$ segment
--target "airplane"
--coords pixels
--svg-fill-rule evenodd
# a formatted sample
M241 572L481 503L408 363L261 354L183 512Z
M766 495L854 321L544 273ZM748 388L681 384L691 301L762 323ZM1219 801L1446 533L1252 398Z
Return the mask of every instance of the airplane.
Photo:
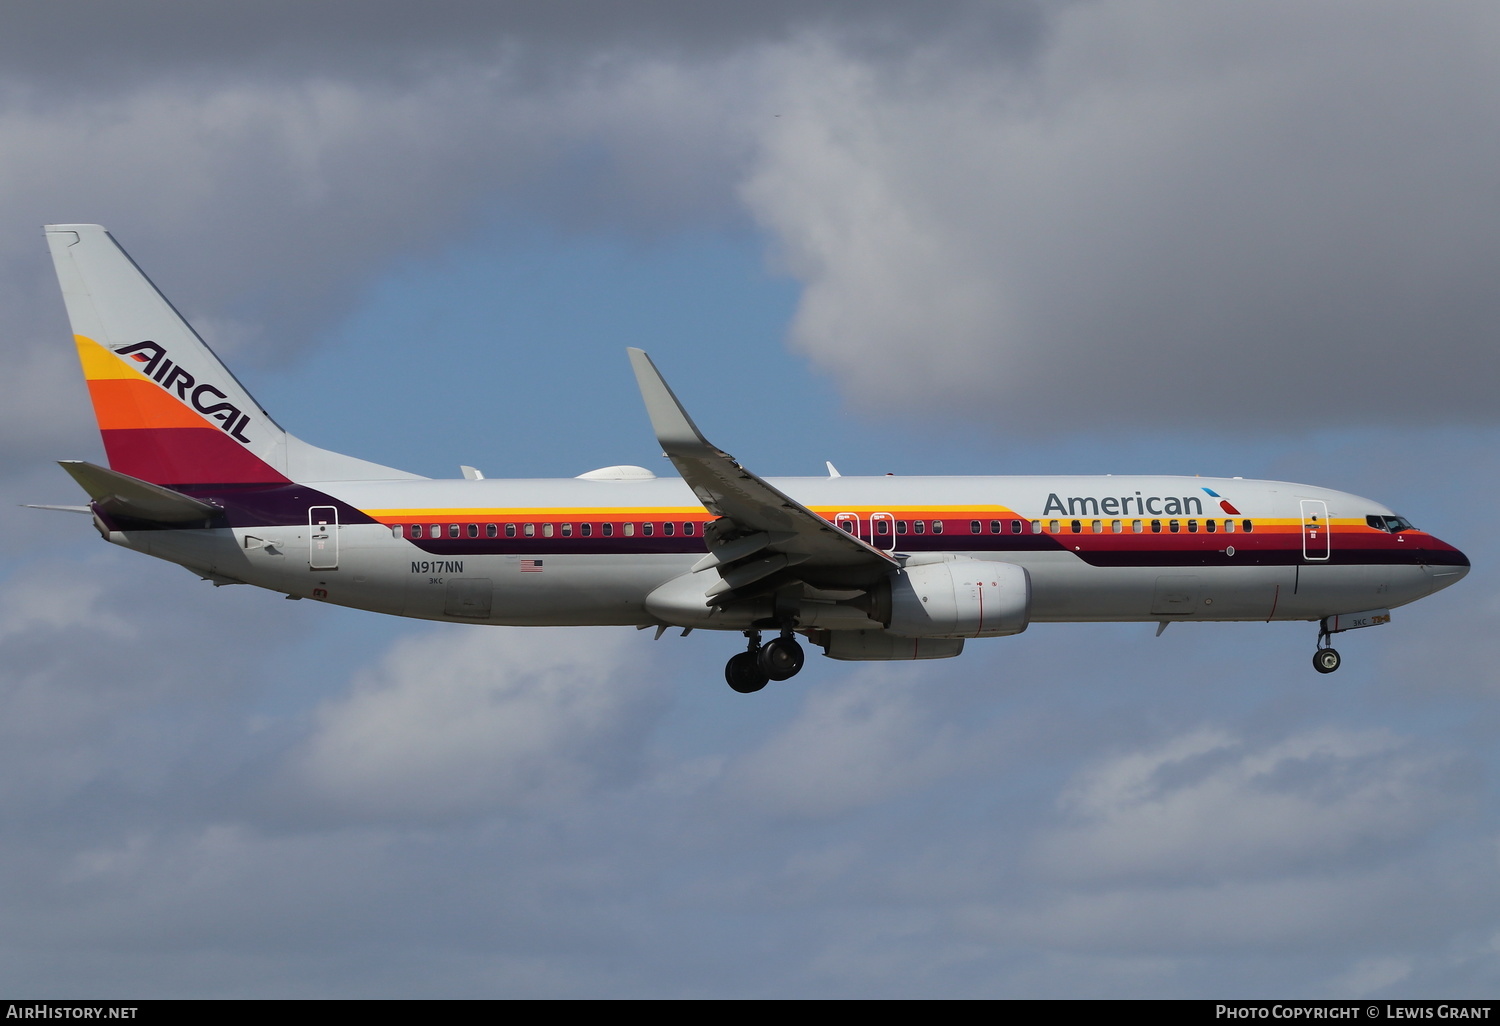
M1466 555L1378 503L1341 491L1276 481L1168 476L851 477L763 478L708 441L643 350L627 351L658 444L681 478L660 478L640 466L611 466L563 479L490 479L468 466L458 479L430 479L316 447L286 432L253 398L103 227L65 224L45 228L108 463L60 462L91 499L86 506L39 506L88 513L106 541L184 566L217 586L244 583L303 599L422 619L513 626L627 625L643 629L742 633L747 646L727 661L724 678L736 692L753 693L802 669L804 639L835 660L919 660L958 657L968 639L1018 635L1034 622L1112 622L1172 623L1202 621L1316 621L1314 668L1330 674L1342 663L1331 636L1389 622L1391 609L1447 588L1469 572Z

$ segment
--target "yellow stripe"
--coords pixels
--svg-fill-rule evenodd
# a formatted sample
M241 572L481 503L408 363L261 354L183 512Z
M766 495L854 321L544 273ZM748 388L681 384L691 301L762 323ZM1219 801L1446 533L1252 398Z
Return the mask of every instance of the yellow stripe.
M85 378L90 381L106 379L125 379L148 380L143 374L129 363L116 356L97 342L85 336L75 334L75 341Z
M366 514L379 520L462 520L505 519L515 520L534 519L598 519L602 517L618 520L691 520L711 517L703 507L602 507L560 508L529 507L519 508L366 509ZM916 508L921 513L962 513L966 519L972 514L983 517L996 516L1007 517L1015 515L1005 510L976 511L969 507L924 505ZM831 518L839 513L850 512L866 515L876 512L894 512L888 507L840 507L812 508L815 513Z
M363 510L367 515L379 519L428 520L509 520L586 519L652 520L688 520L701 519L710 516L702 506L674 508L632 508L610 507L584 508L530 508L508 509L491 508L441 509L377 509Z

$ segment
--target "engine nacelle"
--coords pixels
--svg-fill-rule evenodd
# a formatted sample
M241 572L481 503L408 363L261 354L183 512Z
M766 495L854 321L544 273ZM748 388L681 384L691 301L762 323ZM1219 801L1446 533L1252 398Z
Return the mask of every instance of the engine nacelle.
M1031 588L1027 570L1014 564L948 556L940 561L909 564L888 576L890 602L887 628L891 633L909 637L946 638L992 637L1019 634L1028 626Z

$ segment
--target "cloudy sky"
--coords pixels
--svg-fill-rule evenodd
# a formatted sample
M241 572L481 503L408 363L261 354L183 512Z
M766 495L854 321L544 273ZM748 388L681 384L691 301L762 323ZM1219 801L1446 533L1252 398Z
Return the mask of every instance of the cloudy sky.
M0 990L39 996L543 997L1486 996L1500 988L1499 579L1480 511L1496 503L1500 375L1500 9L1484 3L772 2L325 3L56 0L0 13L0 308L6 310L0 400ZM811 663L796 680L742 697L721 682L735 637L462 627L392 620L199 581L179 568L103 545L83 519L15 507L79 499L53 459L102 457L39 225L104 222L287 427L315 443L429 475L570 476L604 464L660 462L622 350L647 347L713 439L765 474L868 473L1199 473L1303 480L1377 498L1470 553L1476 569L1461 585L1340 642L1342 671L1314 674L1312 625L1044 625L926 665Z

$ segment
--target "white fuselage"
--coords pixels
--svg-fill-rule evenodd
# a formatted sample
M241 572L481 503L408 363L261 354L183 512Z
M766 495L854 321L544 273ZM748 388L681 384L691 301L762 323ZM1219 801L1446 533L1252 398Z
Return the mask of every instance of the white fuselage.
M793 498L876 547L901 554L945 553L1024 566L1031 580L1030 621L1300 620L1411 602L1460 580L1469 566L1460 552L1418 530L1391 532L1369 526L1366 518L1391 514L1383 505L1347 493L1281 482L1169 477L786 478L771 482ZM704 554L703 527L712 518L681 480L415 480L291 485L257 505L232 492L217 498L245 523L213 530L125 529L103 525L109 540L189 567L220 583L246 583L296 596L409 617L513 625L649 625L663 622L645 604L652 591L687 573Z

